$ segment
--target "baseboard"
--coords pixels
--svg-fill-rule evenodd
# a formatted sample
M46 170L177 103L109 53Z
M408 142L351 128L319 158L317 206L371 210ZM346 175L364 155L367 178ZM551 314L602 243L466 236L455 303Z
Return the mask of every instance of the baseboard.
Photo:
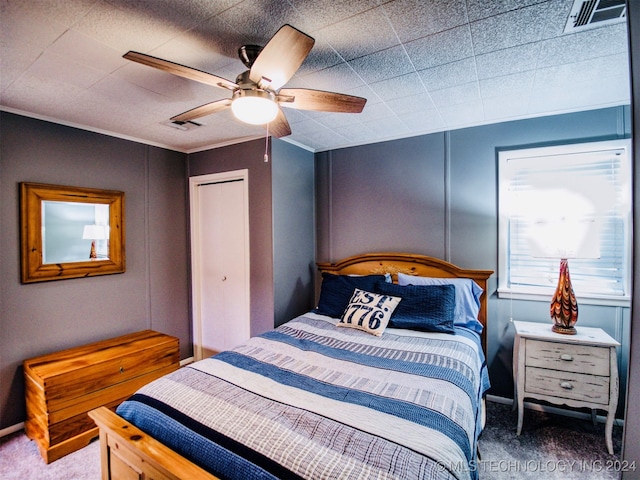
M194 357L189 357L180 361L180 367L182 367L189 364L194 362Z
M587 413L573 410L566 408L557 407L524 401L524 407L531 410L567 416L582 419L591 420L591 415ZM487 395L486 399L491 402L509 405L513 405L513 399L492 395ZM606 423L606 416L597 414L596 418L599 423ZM614 425L620 426L624 426L624 420L616 418L614 421Z
M24 422L2 429L0 429L0 438L14 433L24 429Z

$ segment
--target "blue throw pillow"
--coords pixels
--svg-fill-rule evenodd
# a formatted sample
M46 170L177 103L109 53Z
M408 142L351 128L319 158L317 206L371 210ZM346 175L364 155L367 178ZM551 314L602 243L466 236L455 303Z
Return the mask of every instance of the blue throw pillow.
M477 319L481 304L480 300L483 290L474 280L467 278L438 278L414 276L398 273L398 285L439 285L450 284L455 286L456 292L456 307L454 325L461 326L471 329L480 334L483 330L483 326Z
M322 278L321 290L318 305L314 312L336 318L340 318L343 314L356 288L374 293L377 282L385 283L385 275L373 275L361 276L339 275L323 272Z
M416 286L411 285L405 286L380 282L376 287L376 292L402 298L390 319L388 327L408 329L422 331L446 333L450 334L454 333L454 319L456 302L455 287L450 285Z

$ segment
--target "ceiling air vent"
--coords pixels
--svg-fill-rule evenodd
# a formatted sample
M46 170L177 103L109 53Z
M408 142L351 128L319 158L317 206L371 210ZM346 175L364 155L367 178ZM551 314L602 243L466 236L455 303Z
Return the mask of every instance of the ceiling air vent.
M162 124L179 130L185 131L192 130L203 125L194 121L174 121L168 120L170 121L162 122Z
M566 33L572 33L589 28L593 28L610 24L624 21L626 14L626 5L625 0L575 0L564 31Z

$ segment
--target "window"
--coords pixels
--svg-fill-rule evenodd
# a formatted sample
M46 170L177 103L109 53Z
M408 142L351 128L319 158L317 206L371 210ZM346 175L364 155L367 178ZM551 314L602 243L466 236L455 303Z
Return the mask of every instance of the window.
M499 152L499 294L507 292L511 298L535 298L539 294L547 301L557 286L560 257L568 258L573 291L582 302L586 298L589 303L627 305L630 297L629 289L631 264L631 168L630 139L505 151Z

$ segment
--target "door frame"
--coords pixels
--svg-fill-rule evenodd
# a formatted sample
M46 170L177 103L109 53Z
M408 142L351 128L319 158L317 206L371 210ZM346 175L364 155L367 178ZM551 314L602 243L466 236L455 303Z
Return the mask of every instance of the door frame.
M245 280L246 302L245 308L250 320L250 247L249 239L250 235L249 224L249 173L248 169L237 170L189 177L190 213L191 248L192 308L193 350L194 360L201 360L203 356L202 350L201 307L201 269L203 254L202 246L200 240L200 228L199 219L202 206L199 194L199 186L207 184L241 180L243 182L244 210L244 224L246 233L244 245L245 267L244 276Z

